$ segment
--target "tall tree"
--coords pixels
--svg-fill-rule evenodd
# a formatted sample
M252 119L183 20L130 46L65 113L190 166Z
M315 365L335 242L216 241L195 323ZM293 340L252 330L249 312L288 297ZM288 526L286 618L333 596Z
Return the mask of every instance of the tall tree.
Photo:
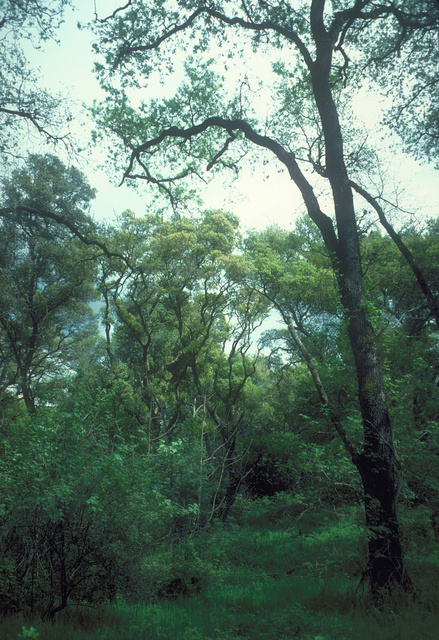
M97 121L118 139L127 155L123 179L142 179L159 187L177 203L182 181L203 175L206 163L208 171L235 168L251 149L260 151L260 157L274 156L300 191L308 214L318 228L327 247L337 279L357 375L359 404L363 426L362 450L354 458L364 486L366 523L369 530L369 556L366 572L373 596L393 587L406 588L408 582L403 560L397 513L397 489L392 428L386 401L383 371L365 297L356 215L349 167L359 148L348 134L350 121L341 122L338 106L355 66L351 63L363 52L369 65L377 58L391 65L404 43L414 36L411 26L428 18L425 3L382 2L378 5L368 0L330 3L320 0L297 3L289 2L176 2L137 0L99 22L101 39L97 49L105 58L97 67L103 86L109 91L108 102L95 108ZM139 105L131 102L125 87L139 88L160 68L162 80L183 48L187 53L186 78L174 98ZM328 203L317 195L316 187L301 160L304 140L314 139L313 152L323 161L325 181L331 195L333 215L323 212ZM276 80L264 94L264 81L249 66L234 73L253 48L261 55L271 55ZM230 71L232 94L216 72L221 66L221 74ZM265 101L262 118L258 97L257 86ZM314 129L303 128L305 116ZM121 77L119 85L112 81L116 73ZM117 150L118 161L124 156Z
M210 464L215 466L214 476L217 482L206 517L226 517L237 495L243 472L242 457L239 453L241 429L244 419L242 404L245 386L255 373L258 354L250 351L252 330L259 325L268 307L253 288L248 286L242 276L246 266L242 257L233 254L240 237L237 217L218 211L207 211L199 218L183 218L166 222L157 217L137 218L130 212L125 212L121 226L109 240L127 255L129 264L113 258L104 266L105 276L102 284L105 300L105 324L114 326L107 333L107 348L112 364L122 361L129 367L136 379L136 388L143 402L143 413L140 404L137 417L147 431L150 446L155 450L160 442L174 440L187 432L201 429L201 438Z
M14 171L10 179L4 182L0 212L0 284L2 296L2 307L0 313L0 342L4 358L1 375L4 389L18 388L29 411L35 413L37 390L54 377L65 375L73 364L75 348L78 342L94 329L91 310L88 304L94 297L93 282L95 267L92 253L65 228L39 215L40 210L63 216L79 223L87 219L86 211L94 193L82 174L74 168L67 168L54 156L31 156L25 168Z

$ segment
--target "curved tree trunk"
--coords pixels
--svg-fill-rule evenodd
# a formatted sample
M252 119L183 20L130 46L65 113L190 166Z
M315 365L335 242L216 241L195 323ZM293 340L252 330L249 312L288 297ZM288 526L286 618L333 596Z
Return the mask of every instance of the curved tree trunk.
M316 59L311 69L313 90L324 133L326 156L326 169L332 192L338 232L337 253L333 257L346 319L349 338L357 372L358 394L362 418L364 437L363 450L357 461L364 489L365 517L369 537L367 574L372 595L377 597L383 590L391 590L396 586L405 589L408 583L403 560L396 507L397 499L397 487L395 475L395 453L393 445L391 423L386 402L383 371L372 326L368 317L362 278L361 258L352 189L344 161L343 139L336 107L332 95L329 76L331 67L333 44L325 28L323 18L324 0L314 0L311 9L311 24L317 52ZM321 229L325 242L329 243L324 233Z

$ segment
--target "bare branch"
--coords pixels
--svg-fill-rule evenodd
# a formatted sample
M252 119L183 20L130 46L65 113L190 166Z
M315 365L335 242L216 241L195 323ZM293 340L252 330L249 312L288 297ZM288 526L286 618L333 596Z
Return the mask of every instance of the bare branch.
M70 134L66 134L62 136L57 136L51 133L44 128L38 121L38 114L30 112L19 109L15 110L6 108L0 106L0 112L6 114L20 117L26 119L34 125L38 132L46 136L47 140L50 140L54 142L64 142L70 138Z

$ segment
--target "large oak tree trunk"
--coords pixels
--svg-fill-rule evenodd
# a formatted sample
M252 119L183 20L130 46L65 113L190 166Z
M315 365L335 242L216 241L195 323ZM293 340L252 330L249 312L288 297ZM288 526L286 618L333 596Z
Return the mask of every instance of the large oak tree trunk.
M397 499L397 485L395 475L395 455L392 437L392 429L385 396L384 377L373 329L368 317L366 300L363 287L360 249L352 190L344 160L343 139L336 106L333 99L330 78L333 44L325 28L323 20L324 0L313 0L311 12L311 22L317 54L312 70L313 91L322 124L325 141L327 177L330 181L336 218L338 237L336 255L332 252L333 265L337 275L350 343L355 362L358 385L358 394L364 433L363 451L354 460L360 473L364 490L365 520L369 538L368 545L368 562L366 573L372 595L376 597L385 590L390 590L397 586L405 590L408 583L403 560L396 507ZM332 251L332 238L325 238L325 230L320 228L328 248Z
M367 314L366 301L362 285L360 254L358 243L349 233L349 227L339 230L339 282L342 302L345 312L350 343L355 362L358 386L358 395L362 419L364 437L362 453L354 460L360 473L364 491L365 520L369 538L367 575L372 595L377 596L383 589L390 590L397 586L405 589L408 583L404 566L397 514L397 485L395 473L395 455L390 418L385 395L384 375L372 327Z

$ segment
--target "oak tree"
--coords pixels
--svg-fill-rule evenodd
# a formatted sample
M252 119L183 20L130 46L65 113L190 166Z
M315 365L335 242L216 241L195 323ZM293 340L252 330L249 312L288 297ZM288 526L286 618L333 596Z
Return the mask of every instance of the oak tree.
M10 179L5 180L1 197L0 220L1 235L0 244L0 285L2 297L2 308L0 312L0 340L3 359L1 373L3 391L11 392L15 389L21 396L28 410L35 413L38 395L50 381L63 378L74 364L76 349L81 340L96 330L89 302L95 297L93 283L96 264L90 250L67 229L40 215L40 211L66 217L79 224L87 220L87 210L94 193L83 175L73 167L67 168L55 156L30 156L25 167L14 171Z
M351 456L363 482L366 524L369 532L367 575L372 595L379 598L382 590L405 589L409 584L404 565L397 513L397 485L392 427L387 406L383 370L364 291L357 218L351 174L361 166L361 142L351 135L351 120L339 106L349 99L352 79L360 80L358 62L369 67L378 58L390 67L404 44L413 42L415 26L428 19L428 3L383 2L378 4L365 0L346 2L307 1L181 2L139 0L128 3L96 24L100 39L95 49L104 57L96 66L101 82L108 93L108 100L94 109L101 131L112 133L113 154L126 181L143 180L170 197L175 210L184 196L182 184L206 177L206 173L238 168L245 157L276 160L299 190L309 217L317 225L328 251L337 282L356 371L359 404L363 428L362 448ZM164 83L182 55L186 56L181 70L186 76L174 97L144 101L142 92L156 73ZM258 65L269 58L272 69L271 81L251 65L252 51L258 53ZM318 181L306 171L317 162L324 168ZM331 198L320 195L326 188Z

